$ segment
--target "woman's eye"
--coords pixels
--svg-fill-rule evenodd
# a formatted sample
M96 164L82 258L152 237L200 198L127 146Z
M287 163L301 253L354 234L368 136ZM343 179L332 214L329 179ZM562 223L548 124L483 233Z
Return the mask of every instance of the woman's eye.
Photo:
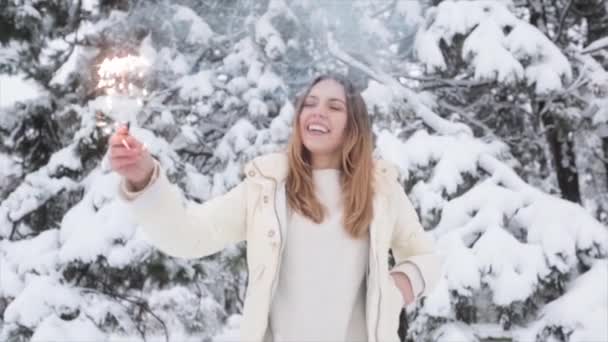
M338 107L334 106L330 108L333 110L340 111L342 110L342 107Z

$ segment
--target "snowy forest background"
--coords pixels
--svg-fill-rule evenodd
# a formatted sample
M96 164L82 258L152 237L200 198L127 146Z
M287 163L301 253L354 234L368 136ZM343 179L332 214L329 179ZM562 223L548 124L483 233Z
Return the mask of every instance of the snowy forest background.
M241 165L255 156L282 148L289 136L295 96L318 73L335 72L347 75L362 90L373 119L378 155L399 165L403 186L416 206L425 228L434 234L444 259L444 274L436 291L402 314L401 336L407 341L608 341L608 4L601 0L419 1L397 0L0 0L0 318L0 341L100 341L107 340L236 341L246 285L245 243L198 261L169 258L149 246L117 198L118 175L109 170L106 153L109 131L97 124L97 112L105 109L111 120L131 120L133 134L145 142L190 200L200 202L227 191L241 180ZM103 59L130 55L144 57L149 64L134 86L145 91L136 103L131 98L107 108L111 95L99 88L98 68Z

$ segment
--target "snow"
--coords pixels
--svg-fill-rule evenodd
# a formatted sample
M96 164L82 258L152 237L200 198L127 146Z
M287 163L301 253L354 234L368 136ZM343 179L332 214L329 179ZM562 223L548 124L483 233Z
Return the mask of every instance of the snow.
M13 177L17 177L21 175L23 171L21 164L18 162L17 158L14 158L4 153L0 152L0 189L8 189L10 183L13 179Z
M212 83L213 71L209 70L203 70L193 74L184 76L176 82L179 89L179 96L185 100L195 100L213 95L214 87Z
M19 324L31 328L37 327L45 318L54 313L72 313L77 310L81 299L76 289L65 285L60 284L56 277L46 276L28 275L25 282L27 284L23 291L10 303L4 312L4 319L6 324ZM49 296L50 292L54 295Z
M17 7L18 16L23 17L30 17L30 19L41 20L41 15L39 11L31 5L29 4L24 4L21 6Z
M0 74L0 110L7 107L10 107L19 102L26 102L37 98L45 94L47 92L33 80L25 78L22 74L12 75L6 75Z
M531 25L523 22L518 22L509 35L505 38L505 44L508 50L520 60L530 59L532 64L526 67L526 78L529 84L535 84L537 93L541 94L561 90L563 81L568 82L572 77L572 73L570 65L567 59L555 45L544 35L537 29Z
M517 339L522 340L532 340L545 329L555 326L563 327L565 334L570 335L569 341L583 342L588 341L608 341L608 325L606 325L606 317L608 317L608 290L608 263L605 259L595 261L591 268L567 286L565 294L549 303L542 310L540 316L541 320L518 332Z
M261 75L257 81L257 87L259 88L262 95L266 94L271 95L281 89L285 89L287 88L281 79L273 72L268 69L266 69L262 75Z
M87 103L87 108L90 113L94 113L97 111L101 111L114 122L121 122L128 121L135 125L136 121L136 116L140 109L140 105L137 98L131 97L124 95L115 94L113 95L107 95L99 96ZM96 122L92 120L88 123L94 124Z
M384 130L379 132L376 144L378 151L383 158L391 161L399 166L407 179L411 169L418 167L424 167L436 162L433 173L428 183L431 189L439 193L444 190L449 194L454 193L462 181L462 175L466 173L473 174L477 173L477 163L480 156L486 153L495 155L503 151L504 146L497 144L485 144L479 140L467 135L451 136L440 136L430 135L424 130L418 131L404 143L390 132Z
M82 10L91 12L91 14L95 15L99 13L99 0L85 0L81 2L81 6Z
M270 125L269 130L270 135L279 141L287 141L288 138L291 132L292 123L294 118L295 113L295 109L291 102L286 102L281 108L278 116L274 118Z
M70 45L62 36L61 38L53 39L45 42L44 46L41 50L39 56L39 63L43 66L48 67L52 67L54 60L58 55L63 55L68 52L70 52Z
M166 47L162 47L158 53L157 57L157 63L159 66L162 65L166 68L170 70L176 75L184 75L190 73L190 64L186 59L183 54L170 49Z
M453 233L444 235L439 245L445 256L449 255L449 258L445 257L443 266L446 273L445 278L450 285L451 289L460 295L466 297L471 297L475 291L479 290L481 286L481 276L478 263L477 258L473 251L465 246L461 238L456 234Z
M372 18L365 16L361 21L362 29L366 34L370 34L377 40L383 44L387 44L393 40L393 35L390 30L387 29L382 22L382 21L376 18Z
M534 85L536 93L543 94L561 90L572 77L571 65L560 49L536 28L517 17L508 10L507 3L495 1L473 1L467 2L443 1L431 12L435 15L431 24L420 29L417 34L414 46L416 56L431 71L442 71L446 69L446 62L439 46L442 39L450 46L456 34L466 35L462 50L463 58L470 63L474 71L474 78L480 80L496 80L500 82L513 83L525 78L528 85Z
M139 46L138 55L148 62L150 65L154 65L157 56L157 52L153 45L153 43L151 35L147 35L142 41Z
M230 80L227 85L227 88L229 92L235 95L239 95L245 91L249 88L249 83L246 77L240 76L241 77L236 77Z
M27 327L33 341L144 341L137 329L146 328L145 341L164 341L163 329L155 318L143 313L143 323L135 321L137 306L128 300L142 300L166 323L171 341L238 341L242 315L225 316L243 308L235 293L243 295L241 248L234 247L213 259L188 261L167 258L154 249L116 193L121 176L109 170L107 152L97 167L86 149L96 135L94 113L101 109L114 120L132 120L131 133L146 144L187 197L202 202L224 193L242 180L242 164L256 156L283 148L289 137L295 113L288 95L292 82L328 67L323 59L336 51L316 51L319 41L280 30L278 23L306 24L299 12L296 17L283 0L269 0L266 12L260 6L244 22L251 32L221 31L222 59L209 60L205 51L216 35L205 20L216 13L198 13L184 5L166 4L168 26L156 27L141 42L128 40L128 48L153 63L151 84L158 87L159 100L143 110L135 101L123 98L103 96L56 102L61 111L76 113L78 129L41 167L31 170L12 149L0 151L0 191L6 190L0 202L0 304L3 308L0 340L11 340L11 333ZM473 79L532 86L538 95L562 90L572 76L569 60L545 35L509 11L509 1L444 1L427 11L425 19L421 2L402 0L392 2L400 27L419 26L414 51L422 64L407 62L396 66L419 68L386 73L376 69L363 94L375 124L378 156L395 163L423 225L436 241L443 265L439 285L424 301L407 307L415 340L474 341L502 335L520 341L533 341L545 334L562 329L570 341L608 340L606 321L608 314L608 230L582 207L528 186L503 159L510 156L506 144L479 139L466 124L453 121L455 116L443 117L436 113L436 92L415 93L413 81L392 82L398 74L424 78L423 69L447 70L449 64L438 46L443 39L449 45L457 34L465 36L461 53ZM84 0L81 6L93 14L72 33L62 32L44 44L38 65L51 66L55 54L65 53L73 42L88 37L93 43L117 24L128 28L140 19L125 12L99 13L99 0ZM43 88L20 74L0 75L0 126L9 133L28 111L19 111L15 103L49 96ZM90 57L98 52L78 44L70 57L53 76L51 84L59 87L74 78L86 81L81 71L92 69ZM291 52L312 45L310 60L320 62L298 75L284 74L292 62ZM66 197L78 200L56 221L39 228L37 215ZM395 29L385 23L389 15L363 19L363 27L380 41L390 39ZM528 326L513 325L507 332L485 309L516 316L526 309ZM585 92L600 93L608 78L605 70L588 66ZM16 65L26 44L12 42L0 47L0 65ZM593 124L608 123L607 99L596 96L593 105L600 109L590 114ZM126 276L110 286L127 301L104 292L96 278L107 275ZM205 144L203 165L175 152ZM547 298L547 282L563 281L565 294ZM67 281L65 270L88 267L83 279ZM474 312L483 324L463 324L462 312ZM585 52L603 48L604 38L589 45ZM231 257L237 274L222 268ZM210 132L199 128L209 123L219 128ZM123 36L107 41L122 47ZM70 177L57 177L62 169L71 170ZM302 1L298 8L311 10L311 3ZM37 17L32 7L24 7L32 19ZM374 68L385 68L383 59ZM397 51L397 43L386 50Z
M211 191L211 187L210 176L199 173L193 170L187 172L186 176L185 185L189 196L196 198L200 200L205 200L210 198Z
M253 60L250 64L247 73L247 78L250 83L255 84L261 77L263 70L263 63L259 62L260 61Z
M538 280L546 277L550 271L544 262L544 255L541 247L537 245L522 243L517 240L508 232L499 226L488 227L472 249L480 262L479 268L483 276L482 281L490 286L493 291L493 302L499 306L507 306L516 301L523 302L532 295L537 288Z
M256 36L255 38L256 42L264 46L264 50L267 56L272 60L276 60L280 58L286 51L286 46L284 42L281 37L280 33L272 26L268 17L262 16L257 22L255 28L256 32Z
M501 225L504 217L512 217L524 203L524 199L514 191L503 187L497 186L490 180L486 180L479 183L460 196L449 201L443 205L442 212L442 216L434 232L437 237L454 230L458 231L467 245L475 240L474 235L482 233L487 229Z
M448 283L445 277L441 277L436 286L435 290L426 297L425 304L423 311L426 314L433 317L444 318L448 319L453 318L454 314L450 302L450 296L449 292ZM412 329L417 329L416 324L421 323L420 321L415 321L417 322L413 322ZM444 269L446 267L441 267Z
M225 161L232 160L235 158L237 153L240 153L252 147L252 143L255 139L258 133L256 129L248 119L241 119L234 124L232 128L227 132L218 145L214 155Z
M9 267L15 270L18 276L22 277L26 272L35 272L39 274L51 274L58 267L58 256L57 254L59 245L58 230L52 229L41 233L33 238L16 241L0 240L0 247L2 257L5 263L4 266Z
M510 307L534 297L545 285L541 280L560 274L567 277L576 275L581 264L593 268L577 279L572 288L582 287L586 290L574 291L572 296L601 291L606 295L606 257L608 253L608 230L578 205L544 193L524 183L505 166L501 166L489 156L499 156L504 149L502 144L482 142L465 134L452 136L432 135L423 130L416 131L403 142L394 133L384 130L379 132L376 144L380 156L396 164L407 182L412 182L410 198L419 210L423 224L437 212L441 213L439 221L431 232L437 241L437 247L442 256L444 272L436 289L427 297L418 317L444 318L449 322L434 333L437 338L479 338L480 334L475 328L459 329L453 306L457 298L475 298L489 288L489 300L483 307ZM584 314L576 312L560 321L558 313L567 311L567 307L576 305L579 310L585 310L585 298L575 303L564 298L567 304L546 307L547 312L555 312L546 319L539 316L537 324L527 328L514 327L514 335L526 337L515 340L534 340L537 333L546 327L557 326L576 332L579 340L602 340L606 330L600 317L606 317L607 301L602 297ZM413 336L425 330L426 319L417 319L411 326ZM459 194L465 181L464 174L479 179L473 186ZM432 171L427 178L418 179L420 171L432 165ZM490 175L480 172L481 165ZM456 197L450 198L451 193L459 193Z
M475 79L483 80L488 79L495 79L500 82L509 83L513 83L523 78L524 72L523 66L502 46L501 41L495 38L501 36L503 31L499 28L492 19L485 19L479 23L479 25L469 36L465 41L463 47L463 56L472 56L473 63L475 66Z
M68 81L70 74L78 72L82 72L83 68L87 67L91 64L87 62L95 57L99 51L94 48L84 48L80 46L75 46L68 58L65 62L55 73L53 77L50 82L51 85L63 85Z
M439 44L440 40L440 36L431 31L419 30L416 35L414 43L414 48L415 54L418 60L423 61L428 71L441 71L446 70L447 66L442 54Z
M587 56L582 56L580 59L582 63L582 72L587 78L589 82L587 86L588 91L587 98L589 102L589 107L594 110L590 113L593 126L596 126L599 133L599 136L604 137L608 136L608 96L606 96L608 81L608 71L603 68L597 61Z
M52 155L49 161L48 166L49 172L52 174L57 173L60 167L75 171L81 170L82 166L81 160L78 154L77 150L77 146L78 145L74 144L60 150Z
M539 243L545 251L548 265L564 273L575 267L580 258L579 251L587 251L593 257L600 257L608 255L608 229L586 213L585 209L568 201L545 195L540 195L534 201L520 210L514 218L519 223L528 228L528 243Z
M261 62L256 62L257 58L256 49L256 44L250 37L246 37L236 43L234 47L234 52L226 56L223 60L223 67L225 71L233 75L239 75L244 68L246 71L250 64L252 65ZM248 81L251 83L255 83L261 74L261 65L260 68L260 74L253 78L247 77Z
M5 297L15 297L22 291L25 286L24 280L20 276L16 270L17 266L9 262L4 256L0 256L0 296Z
M77 184L67 177L57 178L53 178L49 177L47 168L43 168L27 175L24 182L19 185L0 205L0 214L4 211L8 213L8 218L13 222L19 220L24 216L31 212L62 191L73 189Z
M106 340L106 335L89 319L80 316L73 320L64 320L58 317L54 314L49 315L51 316L45 318L38 326L32 336L30 341L35 342L60 341L65 342L99 341Z
M62 263L74 261L89 262L95 261L99 255L107 257L110 266L120 267L139 260L149 251L150 246L144 244L137 240L131 241L136 235L136 227L122 203L115 198L114 192L118 187L119 177L114 173L95 178L94 184L89 184L91 190L87 192L82 200L65 214L61 222L60 235L61 247L59 251L59 258Z
M242 315L233 315L228 318L223 330L213 338L212 342L227 342L236 341L240 339L239 329L242 319Z
M193 289L178 285L167 289L155 290L150 293L149 298L149 303L151 310L158 313L159 317L169 326L173 327L169 332L170 340L176 339L175 335L180 334L186 335L191 331L199 331L209 336L213 336L222 324L224 318L223 309L219 303L213 299L205 287L200 287L204 291L200 295L194 292Z
M175 11L173 15L173 24L179 24L182 22L188 24L188 31L186 41L189 44L200 44L204 46L208 44L214 33L208 24L190 8L178 5L172 5L173 10Z
M252 117L261 116L268 116L269 111L268 107L264 101L258 98L254 98L249 101L248 108L247 107L248 112Z
M597 50L603 49L608 47L608 36L602 38L600 38L591 43L587 46L580 52L584 53L589 53L593 52Z
M435 333L432 340L438 342L447 342L462 341L473 342L480 341L476 337L471 327L465 324L461 323L450 323L444 325L439 329Z
M395 6L395 11L403 17L403 21L408 24L413 26L417 25L423 21L423 16L422 18L423 11L421 3L417 1L405 0L398 0Z
M374 80L370 80L367 87L361 94L365 101L368 109L368 113L372 115L377 112L388 114L390 113L393 107L393 103L395 96L391 88L380 83Z
M273 26L271 22L273 18L283 15L291 20L295 20L295 16L289 10L283 0L270 0L267 11L255 22L255 42L261 45L264 49L266 56L272 60L278 60L285 54L287 47L279 31Z

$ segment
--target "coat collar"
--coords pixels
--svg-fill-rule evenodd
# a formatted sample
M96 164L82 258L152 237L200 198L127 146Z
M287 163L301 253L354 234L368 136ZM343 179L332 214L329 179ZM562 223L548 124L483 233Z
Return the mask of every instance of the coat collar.
M244 171L247 177L254 177L261 176L266 178L270 178L278 182L282 181L287 177L288 169L288 158L286 152L275 152L256 157L252 160L246 163ZM397 181L399 176L399 172L395 164L382 159L374 159L374 174L377 179L389 181Z

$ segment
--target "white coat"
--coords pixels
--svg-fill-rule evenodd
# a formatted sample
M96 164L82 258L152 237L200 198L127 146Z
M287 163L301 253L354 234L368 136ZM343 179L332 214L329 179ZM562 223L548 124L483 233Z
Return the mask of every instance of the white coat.
M244 168L245 176L243 181L226 193L199 204L185 200L179 188L168 181L164 171L159 165L156 170L157 178L143 192L133 199L126 199L124 192L124 179L121 185L122 197L152 244L168 255L184 258L198 258L210 255L222 250L228 245L246 240L249 277L240 330L242 342L262 341L268 338L268 321L270 305L276 288L286 228L287 213L285 183L288 167L286 153L272 153L260 156L247 163ZM369 230L370 246L366 298L366 321L369 341L398 341L399 316L404 303L402 295L389 274L388 252L391 248L396 263L393 270L410 263L416 266L424 282L416 298L427 295L436 285L440 272L440 264L433 239L425 232L411 203L398 180L398 172L395 166L386 161L376 159L374 168L375 194L373 201L374 214Z

